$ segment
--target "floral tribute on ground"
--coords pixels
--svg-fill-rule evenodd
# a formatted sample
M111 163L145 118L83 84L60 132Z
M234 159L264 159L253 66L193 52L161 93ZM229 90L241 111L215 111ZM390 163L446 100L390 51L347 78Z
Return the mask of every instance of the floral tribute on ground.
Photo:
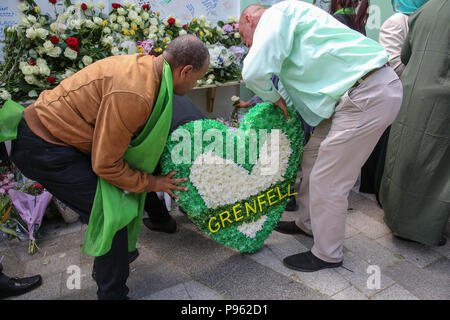
M176 177L187 177L187 181L179 184L188 188L187 192L176 192L179 197L178 204L187 214L190 220L201 228L203 232L218 242L244 252L255 252L261 247L277 224L291 195L295 194L293 190L301 157L303 146L303 133L300 122L294 110L289 108L290 119L286 121L280 109L272 104L262 103L252 108L241 121L239 127L235 130L216 120L201 120L188 123L180 127L171 134L161 158L163 175L173 171L178 171Z
M142 53L153 55L160 55L171 41L179 35L192 34L200 38L208 47L212 56L210 67L204 79L198 81L199 86L212 84L219 85L225 82L241 80L241 61L246 52L241 43L237 18L228 18L227 22L219 21L215 26L202 15L184 24L175 16L162 17L147 4L140 7L135 3L112 3L109 14L101 1L95 5L91 2L72 4L70 0L65 0L65 9L60 13L55 1L49 1L54 7L56 19L52 21L49 15L44 15L33 0L26 0L18 6L23 15L20 24L5 28L4 62L0 67L0 105L10 98L23 102L37 97L41 91L53 88L66 78L88 65L100 59L115 55Z

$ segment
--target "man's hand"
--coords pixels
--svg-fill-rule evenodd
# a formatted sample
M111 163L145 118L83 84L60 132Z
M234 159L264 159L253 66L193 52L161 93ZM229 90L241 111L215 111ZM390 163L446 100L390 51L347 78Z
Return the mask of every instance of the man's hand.
M280 97L280 99L273 103L276 105L282 110L287 121L289 118L289 117L287 108L286 103L282 97Z
M240 100L236 102L233 105L234 107L239 108L247 108L251 107L251 104L248 102L242 101L244 100Z
M186 178L171 179L178 172L173 171L165 176L149 176L149 184L145 192L165 192L176 199L180 198L171 191L176 190L187 191L188 188L175 185L175 184L183 182L187 180Z

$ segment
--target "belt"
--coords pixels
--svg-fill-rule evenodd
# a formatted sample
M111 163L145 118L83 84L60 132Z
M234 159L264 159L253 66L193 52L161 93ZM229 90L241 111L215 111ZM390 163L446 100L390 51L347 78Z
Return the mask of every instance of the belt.
M365 75L356 81L354 85L350 88L355 88L360 85L361 82L377 71L387 66L390 66L389 63L389 62L384 65L378 68L376 68L370 71Z

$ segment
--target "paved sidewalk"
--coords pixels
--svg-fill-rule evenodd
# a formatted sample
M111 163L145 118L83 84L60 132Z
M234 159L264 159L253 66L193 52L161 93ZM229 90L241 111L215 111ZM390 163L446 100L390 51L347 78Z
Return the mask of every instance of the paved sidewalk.
M288 255L304 251L312 247L312 239L301 235L285 235L274 231L260 251L254 254L244 254L225 247L208 238L178 210L171 212L178 224L178 231L174 234L152 232L143 227L138 244L140 256L130 267L128 283L131 299L317 299L360 299L364 300L399 299L450 299L450 240L444 247L431 247L395 239L383 221L383 212L371 195L359 194L356 186L349 196L350 208L348 214L343 267L311 273L296 272L283 266L282 259ZM41 250L31 257L27 253L27 242L9 241L0 241L0 256L4 256L4 274L21 277L40 273L43 278L42 287L13 299L96 299L96 285L91 276L93 258L80 254L86 227L77 222L69 225L59 220L44 222L42 229L43 238L38 244ZM69 274L66 269L72 265L80 266L82 276L80 289L69 289L67 285ZM370 287L377 282L367 280L373 275L372 265L377 265L382 273L378 289ZM282 221L295 219L296 212L285 212ZM450 222L445 235L450 238Z

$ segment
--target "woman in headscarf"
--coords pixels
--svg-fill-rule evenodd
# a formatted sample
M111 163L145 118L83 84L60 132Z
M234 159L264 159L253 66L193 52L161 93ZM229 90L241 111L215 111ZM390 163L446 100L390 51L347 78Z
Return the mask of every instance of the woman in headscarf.
M431 246L442 245L446 242L444 232L449 220L450 210L450 76L449 68L450 58L450 2L445 0L432 0L423 5L424 0L393 0L394 11L411 14L409 20L409 32L402 49L401 60L406 65L401 78L404 90L402 108L392 125L387 148L386 161L379 195L385 214L385 222L395 235Z

